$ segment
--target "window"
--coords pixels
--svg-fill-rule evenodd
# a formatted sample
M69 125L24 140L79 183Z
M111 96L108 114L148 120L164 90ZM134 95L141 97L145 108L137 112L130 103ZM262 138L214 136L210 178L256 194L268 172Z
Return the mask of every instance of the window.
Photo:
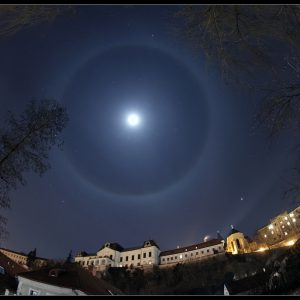
M113 255L110 255L110 259L113 259Z
M134 260L134 255L132 255L132 260Z
M140 263L137 263L137 266L140 266Z
M149 257L151 257L152 253L150 251L149 253Z
M30 288L29 291L29 295L32 296L36 296L40 294L40 291L36 290Z
M146 258L146 253L143 253L143 258Z
M123 262L123 257L120 257L120 262Z
M169 257L168 256L167 261L169 261Z
M175 261L177 258L177 256L175 256Z
M165 261L165 258L163 258L162 261Z
M128 261L128 256L126 256L126 261Z
M209 249L207 249L207 253L209 253Z
M98 265L99 264L99 260L96 260L95 263L95 265Z
M193 253L191 253L191 256L193 256Z
M204 254L204 251L201 251L202 254Z
M141 259L141 255L139 253L138 255L138 259Z
M198 252L196 252L196 255L198 255Z
M221 246L219 246L219 250L221 250Z
M171 260L173 260L173 257L171 257Z
M187 258L187 254L185 254L186 259Z

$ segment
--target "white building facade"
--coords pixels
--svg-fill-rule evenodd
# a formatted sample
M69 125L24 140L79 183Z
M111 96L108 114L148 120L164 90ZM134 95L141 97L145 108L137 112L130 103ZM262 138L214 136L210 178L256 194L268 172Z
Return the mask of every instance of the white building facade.
M166 251L160 253L160 265L164 266L176 264L181 263L185 263L194 262L220 254L224 254L225 252L224 245L224 241L218 239L214 239L209 241L189 246Z
M126 249L117 243L107 243L95 254L88 254L84 252L79 253L75 258L75 262L79 263L83 268L92 268L97 271L103 271L110 267L144 268L159 265L165 266L180 263L185 263L192 262L223 253L225 253L224 245L224 241L219 239L214 239L209 241L189 246L161 252L157 244L152 240L146 241L142 246L138 247L128 248Z
M75 261L85 268L93 267L95 269L100 271L104 270L109 267L142 267L154 265L158 265L160 262L160 250L158 246L153 240L149 240L144 242L142 246L130 248L124 248L117 243L107 243L95 254L88 254L84 252L79 253L75 258Z

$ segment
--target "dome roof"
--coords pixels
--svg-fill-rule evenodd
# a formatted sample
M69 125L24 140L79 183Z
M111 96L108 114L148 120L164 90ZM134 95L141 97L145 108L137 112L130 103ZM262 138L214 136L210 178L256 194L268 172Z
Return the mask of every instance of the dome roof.
M229 236L236 233L240 233L240 231L234 228L233 228L228 235Z

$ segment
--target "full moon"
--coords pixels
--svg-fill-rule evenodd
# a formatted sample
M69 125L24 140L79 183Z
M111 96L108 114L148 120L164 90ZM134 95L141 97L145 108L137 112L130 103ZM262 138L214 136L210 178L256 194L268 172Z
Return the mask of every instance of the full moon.
M127 124L132 127L135 127L139 125L140 123L140 119L139 115L136 114L136 113L132 113L128 115L127 118Z

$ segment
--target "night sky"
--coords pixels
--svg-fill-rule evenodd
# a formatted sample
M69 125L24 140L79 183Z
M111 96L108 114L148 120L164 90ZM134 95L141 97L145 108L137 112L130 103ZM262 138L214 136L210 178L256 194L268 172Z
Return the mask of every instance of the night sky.
M294 205L282 198L282 184L288 175L294 159L291 153L292 142L287 136L281 137L270 147L266 130L253 128L254 115L260 101L259 95L225 84L216 69L208 68L203 55L196 56L185 43L172 33L173 15L179 7L169 6L77 6L75 15L60 16L54 22L32 27L0 40L0 65L1 119L8 110L20 113L30 99L54 98L66 106L70 120L63 134L65 142L63 151L53 149L50 154L52 167L42 178L35 174L27 174L28 185L20 187L11 194L12 208L6 213L10 238L0 246L24 252L37 248L37 255L52 258L66 257L72 248L74 254L80 250L95 252L107 241L118 242L125 247L141 245L148 238L154 239L163 250L200 242L207 235L215 236L217 229L226 237L231 225L251 236L255 229L267 223L270 218ZM127 117L133 113L141 119L137 126L128 125Z

